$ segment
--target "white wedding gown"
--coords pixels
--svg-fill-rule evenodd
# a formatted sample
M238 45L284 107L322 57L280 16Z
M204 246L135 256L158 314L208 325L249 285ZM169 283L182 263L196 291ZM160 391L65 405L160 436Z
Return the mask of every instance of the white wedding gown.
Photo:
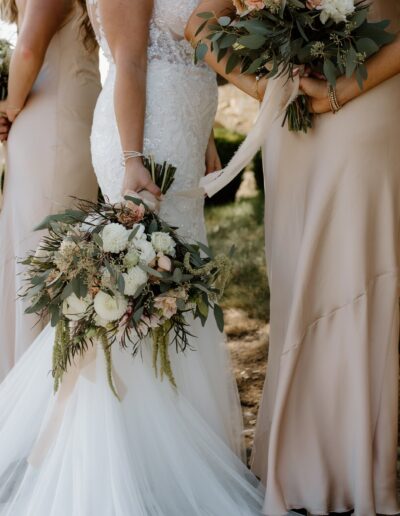
M53 396L53 384L50 372L54 330L47 326L0 386L0 516L255 516L261 514L262 496L255 479L240 460L241 420L238 398L222 336L212 320L204 329L197 322L192 326L194 351L172 356L178 388L176 393L167 382L156 379L152 370L150 350L144 347L143 356L132 359L128 352L116 348L113 352L115 369L125 389L120 403L111 392L107 383L103 356L100 351L91 361L74 365L65 379L57 396ZM157 160L167 160L179 168L173 190L186 189L196 185L204 171L204 154L216 107L216 79L207 69L193 66L191 49L183 40L183 24L197 4L197 0L156 0L150 34L146 131L146 151L154 154ZM93 161L103 193L113 201L119 201L123 170L120 164L121 151L113 106L113 90L115 70L101 26L96 3L90 0L89 8L99 41L110 62L110 72L96 109L92 140ZM167 195L160 215L179 228L186 238L205 240L205 233L202 201L181 200Z

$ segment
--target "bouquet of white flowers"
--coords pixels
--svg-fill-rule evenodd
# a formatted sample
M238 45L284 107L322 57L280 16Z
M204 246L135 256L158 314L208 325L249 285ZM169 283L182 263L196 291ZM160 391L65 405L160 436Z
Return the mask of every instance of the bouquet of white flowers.
M123 204L80 202L77 208L48 218L38 227L48 231L39 248L22 262L27 266L27 287L23 295L30 303L26 313L36 313L43 317L50 317L51 323L56 329L53 358L53 373L56 391L64 373L76 355L82 355L98 341L102 344L108 364L109 383L115 394L112 378L111 345L120 345L136 355L142 345L153 345L154 369L175 384L169 357L169 346L173 344L178 352L190 348L187 315L191 314L205 324L211 308L221 332L223 328L223 313L218 303L230 274L230 259L224 255L214 256L208 247L200 243L191 244L179 237L176 231L147 207L141 199L128 196ZM165 164L161 167L148 158L147 162L159 186L172 183L175 168Z
M221 59L231 50L226 69L228 74L239 64L243 73L256 73L271 78L281 76L292 78L300 66L306 67L309 72L324 76L333 88L338 77L345 74L349 77L355 76L361 89L367 75L366 60L383 46L393 41L394 35L386 31L390 21L369 22L368 17L371 5L364 0L233 0L237 12L235 17L224 16L218 19L217 23L210 26L211 31L208 36L213 52ZM307 132L312 125L312 118L306 97L301 95L287 108L286 117L290 130ZM203 59L208 47L203 41L196 48L196 59ZM214 13L205 12L198 15L206 21L199 26L198 34L202 31L206 23L215 17Z
M8 83L9 69L12 52L12 47L11 43L4 39L0 39L0 100L6 100L8 93Z

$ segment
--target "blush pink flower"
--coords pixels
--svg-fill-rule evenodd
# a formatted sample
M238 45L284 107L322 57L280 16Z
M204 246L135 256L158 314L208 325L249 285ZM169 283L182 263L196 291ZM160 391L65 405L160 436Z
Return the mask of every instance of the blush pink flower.
M161 310L163 316L167 319L171 319L177 312L177 303L175 298L168 296L160 296L154 299L154 307Z
M172 263L171 259L168 256L162 255L159 258L158 256L157 265L159 270L169 272L172 270Z
M248 10L252 11L253 10L261 10L266 7L265 6L264 0L245 0L246 5ZM278 0L279 4L281 2Z
M321 0L307 0L306 5L309 10L315 9L320 6L321 2Z

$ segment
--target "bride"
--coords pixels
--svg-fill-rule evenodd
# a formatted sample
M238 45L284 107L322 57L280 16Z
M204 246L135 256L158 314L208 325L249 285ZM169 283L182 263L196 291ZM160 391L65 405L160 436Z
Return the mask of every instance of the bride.
M253 516L261 513L262 496L254 479L240 460L240 409L222 337L213 322L202 328L193 322L193 352L172 356L179 392L154 378L150 358L144 345L143 359L134 359L118 348L112 352L115 368L127 390L122 402L116 401L107 384L103 354L95 354L91 362L75 364L66 377L57 398L52 395L51 358L54 329L47 327L0 386L0 516ZM154 154L157 160L166 160L179 168L173 189L180 190L196 186L204 170L204 158L215 113L216 91L215 77L207 69L193 66L190 46L182 39L185 24L198 0L153 0L120 1L89 0L88 9L99 41L110 63L109 75L97 105L92 136L93 161L102 192L114 203L127 191L159 193L139 158L121 160L124 151ZM203 202L178 199L172 192L161 203L161 216L177 227L185 238L205 241Z

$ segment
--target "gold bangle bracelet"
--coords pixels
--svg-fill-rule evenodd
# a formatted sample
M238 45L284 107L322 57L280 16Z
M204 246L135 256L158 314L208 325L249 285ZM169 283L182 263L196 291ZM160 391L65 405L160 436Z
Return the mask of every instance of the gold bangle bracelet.
M343 106L339 103L336 90L332 85L328 85L328 97L332 113L335 114L341 110Z

